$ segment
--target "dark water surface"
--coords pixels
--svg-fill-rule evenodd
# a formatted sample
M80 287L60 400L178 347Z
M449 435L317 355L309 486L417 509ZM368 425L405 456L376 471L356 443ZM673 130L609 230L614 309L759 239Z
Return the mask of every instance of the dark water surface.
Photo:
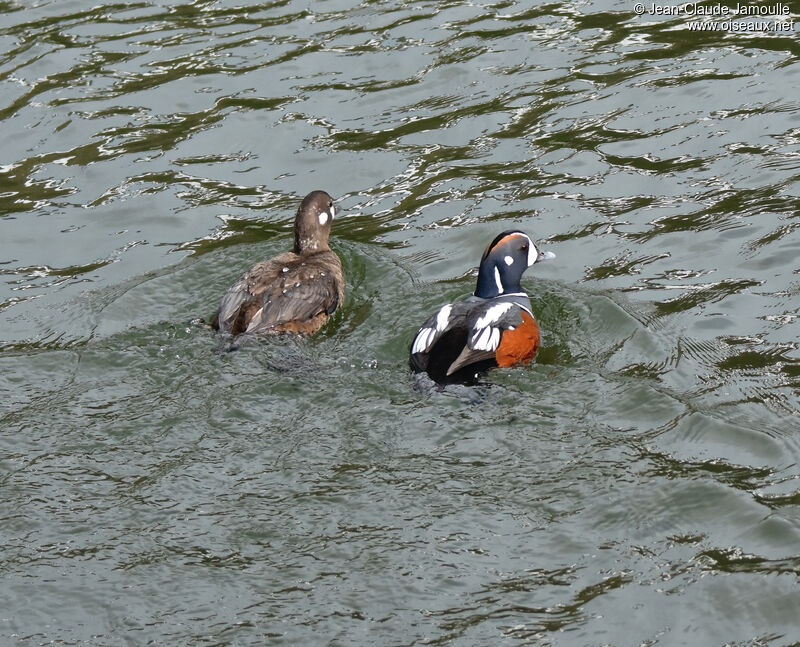
M257 2L94 2L45 0L0 3L0 645L791 645L800 642L800 354L797 337L800 308L800 43L795 32L691 31L689 16L635 15L632 2ZM493 373L477 398L414 392L406 363L408 345L418 326L437 305L472 291L479 254L496 232L521 226L558 258L535 267L524 279L546 337L537 365ZM310 340L270 340L220 355L213 334L189 321L212 314L224 289L250 264L288 248L297 200L318 187L340 198L333 243L348 274L348 303L320 335Z

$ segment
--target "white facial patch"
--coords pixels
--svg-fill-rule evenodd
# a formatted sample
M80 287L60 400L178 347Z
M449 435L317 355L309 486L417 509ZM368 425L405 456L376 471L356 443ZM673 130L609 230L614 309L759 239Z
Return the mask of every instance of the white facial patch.
M494 275L495 281L498 291L501 295L504 291L504 289L502 284L501 277L499 271L499 270L495 265L494 271Z
M528 267L532 266L536 262L538 255L536 247L529 237L525 236L529 240L528 257Z
M328 218L328 213L324 211L319 214L318 218L320 226L321 225L323 225L327 222Z
M506 255L504 258L504 263L505 261L506 265L510 266L514 263L514 259L509 255Z

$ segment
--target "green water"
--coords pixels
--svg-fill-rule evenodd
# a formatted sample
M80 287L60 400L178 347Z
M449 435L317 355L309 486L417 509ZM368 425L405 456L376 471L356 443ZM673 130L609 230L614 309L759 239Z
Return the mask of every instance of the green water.
M635 15L632 2L300 2L94 3L44 0L0 5L0 645L790 645L800 643L800 353L798 349L800 219L800 47L796 33L691 32L688 16ZM408 346L418 327L437 306L471 292L480 253L497 232L521 227L558 258L530 269L524 280L545 338L537 364L490 374L476 397L415 393L407 365ZM245 268L291 246L291 219L300 197L321 188L338 198L332 245L343 259L348 302L314 339L272 339L223 354L213 333L190 322L212 315L224 291Z

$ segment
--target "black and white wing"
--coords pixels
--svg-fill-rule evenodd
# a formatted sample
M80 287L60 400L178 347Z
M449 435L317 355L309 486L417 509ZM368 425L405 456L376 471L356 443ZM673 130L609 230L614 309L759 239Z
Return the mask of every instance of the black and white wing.
M458 312L460 304L448 304L443 306L426 321L420 329L412 342L411 349L411 355L429 353L438 340L455 325L463 320L464 312Z
M467 365L495 359L497 349L500 345L504 331L509 329L513 329L522 323L522 310L520 306L510 301L489 302L484 307L474 309L467 318L467 324L468 332L465 346L449 367L446 374L451 375Z

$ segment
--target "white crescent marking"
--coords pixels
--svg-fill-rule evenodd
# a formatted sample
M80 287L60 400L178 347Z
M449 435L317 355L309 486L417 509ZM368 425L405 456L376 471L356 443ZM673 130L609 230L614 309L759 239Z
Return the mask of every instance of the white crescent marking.
M417 353L425 351L428 345L429 340L433 337L434 330L430 328L423 328L418 333L414 341L412 349L412 353Z
M498 304L491 306L482 317L479 318L476 323L476 329L484 328L493 324L499 321L500 317L514 307L514 304L510 302L503 302Z
M447 325L449 322L449 317L452 310L452 304L448 304L440 309L437 315L436 322L436 327L438 331L442 331L446 329Z

